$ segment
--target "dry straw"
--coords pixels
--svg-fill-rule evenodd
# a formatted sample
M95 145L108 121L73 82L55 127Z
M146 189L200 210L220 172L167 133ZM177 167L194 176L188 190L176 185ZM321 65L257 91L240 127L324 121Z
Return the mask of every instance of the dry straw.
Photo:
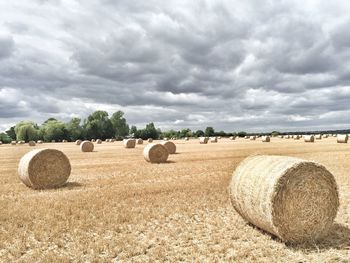
M200 140L200 144L207 144L209 139L208 137L200 137L199 140Z
M11 145L16 145L18 143L15 141L11 141Z
M140 138L136 140L137 144L143 144L143 140Z
M348 141L348 135L346 134L338 134L337 137L337 142L340 143L347 143Z
M307 142L314 142L315 138L314 135L305 135L304 137L304 141Z
M97 139L96 142L98 144L102 144L102 140L101 139Z
M36 146L36 145L35 141L29 141L28 145L29 143L29 146Z
M189 141L189 138L187 137L184 138L185 141Z
M4 144L2 143L4 142L0 141L0 145Z
M299 140L300 139L300 135L295 135L293 136L294 140Z
M234 136L230 136L229 139L231 140L235 140L237 138Z
M339 205L339 200L336 182L333 176L326 168L319 164L297 158L281 156L254 156L246 159L241 163L234 173L232 179L229 189L231 201L236 211L245 219L260 228L277 236L283 241L293 243L313 242L322 237L326 234L332 224L337 212Z
M324 134L323 133L322 138L328 138L329 135L328 134Z
M169 154L175 154L176 152L176 147L175 143L174 143L170 141L163 141L161 144L168 150Z
M44 142L42 140L38 140L37 142L38 144L42 144Z
M163 163L167 161L169 154L168 150L161 144L148 144L144 149L143 154L146 161L153 163Z
M69 160L66 155L62 152L58 150L54 149L36 149L38 150L33 150L24 155L19 162L18 171L19 176L22 182L29 187L36 189L42 189L59 187L65 184L70 175L71 170L71 166Z
M166 137L162 140L167 141L168 141L168 138Z
M317 140L321 140L322 139L322 135L320 134L316 134L318 135L314 135L314 138Z
M62 143L67 143L69 141L65 140L62 140Z
M81 146L82 141L81 140L77 140L76 139L75 144L79 146L80 144Z
M256 136L250 136L249 139L252 140L256 140Z
M80 145L80 150L83 152L92 152L94 149L94 144L91 142L87 140L83 141Z
M135 148L136 144L136 140L134 139L127 139L123 140L123 143L125 148Z
M55 143L55 140L52 140L51 143Z
M153 141L153 139L152 138L148 138L147 142L148 140L148 143L152 143Z
M92 139L91 142L96 142L96 140L94 139Z
M211 143L217 143L218 141L218 137L211 137L210 140Z
M262 142L270 142L270 136L262 136Z

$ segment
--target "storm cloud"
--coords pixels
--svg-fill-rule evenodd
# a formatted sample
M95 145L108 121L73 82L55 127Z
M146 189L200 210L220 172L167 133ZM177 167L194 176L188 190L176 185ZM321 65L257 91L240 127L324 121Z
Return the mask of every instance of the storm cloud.
M350 4L346 1L288 1L238 1L220 0L176 1L88 0L84 1L64 0L43 0L31 1L20 0L0 2L0 130L4 130L20 120L34 120L40 124L48 118L53 117L66 121L77 116L84 118L93 111L99 109L112 113L123 109L128 122L141 127L152 121L162 129L178 129L187 127L197 129L212 125L216 130L237 131L305 130L350 128L350 18Z

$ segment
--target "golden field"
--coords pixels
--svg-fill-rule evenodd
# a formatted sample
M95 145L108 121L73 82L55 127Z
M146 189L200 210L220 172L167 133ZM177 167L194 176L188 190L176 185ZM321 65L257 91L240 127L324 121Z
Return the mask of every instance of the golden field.
M26 145L0 145L0 262L350 262L350 144L336 144L336 138L331 137L314 143L306 143L302 140L272 138L270 143L240 139L233 141L222 139L217 143L199 144L198 140L174 141L177 145L177 154L169 156L169 162L164 164L149 164L143 158L142 151L147 142L132 149L124 149L121 142L97 144L93 153L84 153L73 143L49 143L34 147ZM338 183L340 195L340 208L333 229L324 240L314 245L302 246L287 245L246 223L234 210L230 202L227 190L233 171L242 160L252 154L272 154L293 156L320 162L333 173ZM18 179L17 168L20 157L34 148L53 148L61 150L70 158L72 170L68 185L59 189L39 191L28 188Z

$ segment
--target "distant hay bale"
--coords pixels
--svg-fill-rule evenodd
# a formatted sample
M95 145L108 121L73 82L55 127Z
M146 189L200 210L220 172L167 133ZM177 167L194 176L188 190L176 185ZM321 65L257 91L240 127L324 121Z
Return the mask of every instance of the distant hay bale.
M209 140L209 138L207 137L201 137L199 138L200 144L207 144Z
M44 142L42 140L38 140L37 142L38 144L42 144Z
M230 136L229 139L231 140L235 140L237 138L234 136Z
M22 140L17 143L21 145L25 144L25 141Z
M143 154L146 161L153 163L163 163L167 161L169 154L168 150L166 149L164 145L160 144L148 144L144 149Z
M36 146L36 145L35 141L29 141L28 145L29 143L29 146Z
M189 138L187 137L184 138L185 141L189 141Z
M11 145L16 145L18 143L15 141L11 141Z
M0 141L0 145L4 144L2 143L4 142Z
M323 133L322 138L328 138L329 137L328 134L324 134Z
M211 143L217 143L218 142L218 138L216 137L211 137L210 140Z
M139 144L143 144L143 140L140 138L136 140L136 143Z
M168 138L166 137L162 140L167 141L168 141Z
M314 142L315 138L313 135L305 135L304 137L304 141L307 142Z
M70 161L64 153L58 150L54 149L37 149L29 152L22 157L19 163L18 169L18 173L21 180L26 186L36 189L41 189L54 188L59 187L65 184L70 175L71 169Z
M322 139L322 135L320 134L316 134L318 135L314 135L314 138L317 140L321 140Z
M79 146L82 142L82 140L77 140L74 142L76 143L74 144Z
M97 139L96 142L98 144L102 144L102 140L101 139Z
M153 141L153 139L152 138L148 138L147 142L148 140L148 143L152 143Z
M300 135L295 135L293 136L294 140L299 140L300 139Z
M256 140L256 136L250 136L249 139L252 140Z
M270 136L262 136L262 142L270 142Z
M96 140L94 139L92 139L91 142L96 142Z
M221 139L221 136L218 136L217 139Z
M51 143L55 143L55 140L51 140Z
M112 139L109 141L114 143L116 140L117 139Z
M127 139L123 140L123 143L125 148L135 148L136 144L136 140L134 139Z
M170 141L163 141L161 144L168 150L169 154L175 154L176 152L176 147L175 143L174 143Z
M337 143L347 143L348 141L348 135L346 134L338 134L337 137Z
M86 140L82 142L81 142L80 146L80 150L83 152L92 152L94 149L94 144L91 142L87 140Z
M62 140L62 143L67 143L69 141L65 140Z
M289 139L291 137L289 135L285 135L284 137L285 139Z
M246 159L241 163L234 173L229 188L231 201L236 211L246 220L260 228L277 236L283 241L293 243L312 242L324 236L328 231L336 216L339 205L339 200L336 182L333 176L326 168L319 164L297 158L281 156L254 156Z

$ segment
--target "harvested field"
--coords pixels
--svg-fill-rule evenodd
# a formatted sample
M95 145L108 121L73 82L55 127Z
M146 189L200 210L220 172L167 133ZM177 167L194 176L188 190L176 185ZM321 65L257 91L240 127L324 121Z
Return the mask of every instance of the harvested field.
M176 262L180 261L195 262L350 262L350 144L339 144L334 136L306 144L301 140L287 140L273 137L269 144L238 138L234 140L223 138L214 144L199 144L199 140L176 141L177 153L169 156L167 163L155 164L146 162L143 157L143 148L147 145L137 145L135 149L125 149L122 142L95 145L94 152L83 153L74 143L46 143L33 147L0 145L0 262L112 262ZM231 204L228 189L233 171L242 160L251 154L268 154L292 156L321 163L334 175L339 187L340 207L331 232L322 242L311 245L289 245L247 223L236 213ZM52 148L62 150L70 160L72 168L71 175L66 186L58 189L39 191L28 188L18 179L17 168L20 157L34 148Z

